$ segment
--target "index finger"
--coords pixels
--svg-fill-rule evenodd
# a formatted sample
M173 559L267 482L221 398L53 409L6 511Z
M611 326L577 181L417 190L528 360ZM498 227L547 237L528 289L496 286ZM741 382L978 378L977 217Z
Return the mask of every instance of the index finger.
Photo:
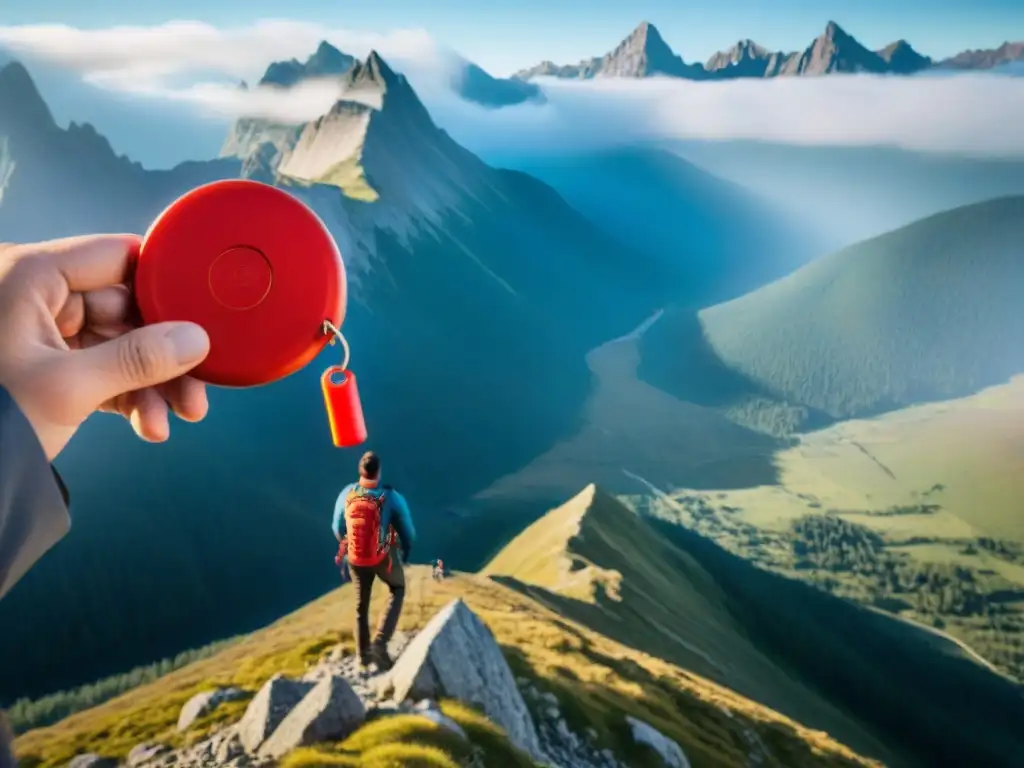
M84 292L124 283L130 274L140 246L141 237L129 234L81 236L49 241L36 245L42 257L58 269L72 292Z

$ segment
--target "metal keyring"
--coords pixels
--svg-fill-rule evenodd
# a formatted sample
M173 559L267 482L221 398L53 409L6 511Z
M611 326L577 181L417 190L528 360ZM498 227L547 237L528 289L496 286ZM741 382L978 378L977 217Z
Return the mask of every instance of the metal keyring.
M324 319L322 327L322 332L326 335L331 335L330 345L334 345L335 341L340 341L344 352L343 361L341 366L342 370L347 371L350 360L350 348L347 341L341 332L329 319Z

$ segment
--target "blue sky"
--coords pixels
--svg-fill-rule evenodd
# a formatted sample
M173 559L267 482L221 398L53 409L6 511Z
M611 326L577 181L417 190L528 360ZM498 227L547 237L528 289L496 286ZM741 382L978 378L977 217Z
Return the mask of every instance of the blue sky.
M606 52L642 19L654 23L673 47L688 61L701 61L740 38L750 37L770 48L800 50L819 33L828 19L834 19L868 46L879 47L903 36L925 54L940 58L966 48L993 47L1006 40L1024 40L1024 0L701 0L685 3L675 0L482 0L377 0L359 3L324 0L181 0L166 2L128 0L37 0L4 3L3 24L63 23L83 27L156 24L174 19L200 20L219 26L245 25L261 18L282 18L318 22L328 26L381 32L418 27L500 76L547 58L566 63Z

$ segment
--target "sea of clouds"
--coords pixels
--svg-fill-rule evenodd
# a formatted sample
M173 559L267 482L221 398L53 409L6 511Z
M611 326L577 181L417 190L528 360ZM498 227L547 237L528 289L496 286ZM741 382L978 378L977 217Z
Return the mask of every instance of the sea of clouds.
M308 57L322 39L359 58L375 50L408 78L439 124L465 145L481 153L537 152L588 149L639 141L692 140L746 140L822 146L882 146L973 155L1024 157L1024 80L1012 66L994 74L932 74L917 77L839 76L699 83L672 79L567 81L540 80L547 100L494 110L458 99L450 84L466 61L419 30L402 30L381 34L335 29L294 21L266 20L242 27L220 28L197 22L177 21L155 26L82 29L59 25L0 27L0 47L29 63L59 69L102 99L104 94L131 99L138 104L174 104L178 113L219 130L241 115L300 122L321 116L343 94L337 81L311 81L296 89L238 88L240 80L255 83L271 61ZM183 142L179 160L194 159L196 149ZM101 131L116 136L119 129L94 119Z

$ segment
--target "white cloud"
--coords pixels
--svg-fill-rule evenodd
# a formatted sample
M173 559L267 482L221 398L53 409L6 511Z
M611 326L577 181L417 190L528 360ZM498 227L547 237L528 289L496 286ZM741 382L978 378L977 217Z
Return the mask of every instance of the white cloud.
M549 101L544 105L521 105L492 113L448 98L435 106L435 112L454 137L478 151L494 153L544 148L552 151L607 146L638 141L691 140L752 140L795 144L844 146L875 145L976 155L1024 156L1024 79L983 74L960 74L947 76L895 77L856 75L699 83L659 78L645 80L541 81Z
M442 51L423 30L400 30L382 34L328 28L321 25L283 20L262 20L248 26L223 29L195 21L174 21L151 27L127 26L98 29L81 29L63 25L33 25L0 27L0 45L18 56L73 70L89 83L102 88L138 96L192 103L210 116L279 116L305 121L325 112L337 97L336 88L328 83L314 83L287 94L257 87L244 92L236 87L240 80L256 83L271 62L292 59L305 60L324 39L343 51L361 58L375 49L398 69L414 69L427 88L450 73L453 60L451 52Z
M549 101L545 105L529 104L488 111L455 98L448 85L459 58L419 30L402 30L379 35L284 20L264 20L245 27L219 29L199 22L178 21L152 27L122 27L88 30L56 25L0 27L0 45L21 56L73 69L88 81L111 90L195 105L196 112L224 119L244 114L305 121L325 112L339 95L333 82L310 83L287 94L254 88L245 93L236 87L238 80L256 81L271 61L293 58L305 59L324 38L348 53L363 57L373 48L411 80L439 124L472 149L487 153L555 151L601 147L636 141L683 139L739 139L822 145L877 145L971 154L1024 155L1024 78L976 74L918 77L836 76L700 83L655 78L647 80L541 81Z

